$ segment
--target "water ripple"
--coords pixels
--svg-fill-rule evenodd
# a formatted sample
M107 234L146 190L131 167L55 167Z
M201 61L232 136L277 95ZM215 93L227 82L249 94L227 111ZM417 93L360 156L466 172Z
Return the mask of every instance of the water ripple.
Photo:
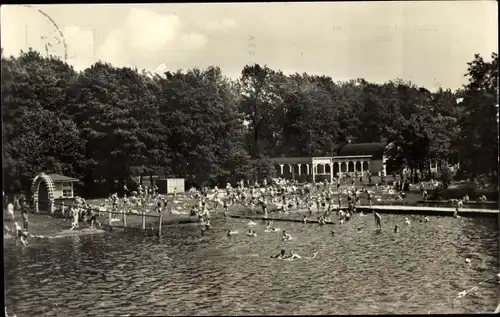
M223 314L227 315L300 314L467 313L491 311L497 306L498 284L485 282L473 293L455 302L457 294L498 273L498 227L491 219L432 217L430 223L420 223L420 216L410 216L411 226L403 226L404 216L384 215L384 231L380 234L375 233L372 216L355 217L349 223L323 227L312 224L280 223L280 228L290 233L294 239L284 244L279 233L265 233L263 223L258 223L254 228L258 234L258 238L246 237L246 220L215 221L213 230L203 237L195 225L170 226L161 239L112 233L100 236L69 237L51 241L34 241L26 248L15 247L13 241L6 241L5 252L6 306L20 316L119 316L206 315ZM293 249L304 257L311 257L316 250L319 256L313 260L278 261L268 258L282 249ZM224 234L228 228L240 231L239 235L229 238ZM402 230L396 234L391 229L397 222ZM465 262L465 258L471 258L471 265ZM336 236L329 235L332 229L336 231Z

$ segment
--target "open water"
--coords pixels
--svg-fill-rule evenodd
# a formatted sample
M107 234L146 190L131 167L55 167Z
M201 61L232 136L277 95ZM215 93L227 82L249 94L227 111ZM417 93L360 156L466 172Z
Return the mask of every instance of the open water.
M494 278L498 271L498 226L495 218L471 218L431 217L429 223L421 223L423 216L409 216L412 225L405 227L403 215L383 215L383 233L375 234L373 215L356 216L346 224L320 226L316 224L280 223L273 224L292 234L293 240L283 243L280 233L264 233L264 224L259 222L254 228L259 236L254 238L245 235L248 220L213 220L214 228L202 238L196 225L171 226L166 228L162 239L118 233L72 237L42 241L31 240L28 247L15 246L14 241L5 241L5 299L7 310L20 316L119 316L293 314L476 313L493 311L498 304L499 285ZM293 250L306 258L318 251L317 258L290 261L269 259L283 248ZM476 286L476 290L457 300L458 293ZM226 236L226 229L237 230L241 233L230 238ZM395 234L392 229L398 223L402 230ZM335 230L336 236L331 236L330 230ZM465 262L466 257L471 259L470 265Z

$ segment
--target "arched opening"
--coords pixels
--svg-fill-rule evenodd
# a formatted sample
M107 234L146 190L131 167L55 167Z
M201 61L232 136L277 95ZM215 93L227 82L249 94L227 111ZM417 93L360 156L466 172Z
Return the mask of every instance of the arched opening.
M44 212L50 212L49 207L49 195L47 186L46 182L42 181L41 181L39 185L38 192L38 210Z
M324 166L322 164L318 164L317 167L317 174L323 174L324 172Z
M331 169L329 164L325 164L324 167L325 165L325 173L330 173L331 172L330 169Z
M35 212L37 213L41 210L51 213L53 212L54 194L55 187L53 182L51 178L45 173L40 173L33 181L32 188L33 198L35 205Z
M354 172L354 164L351 160L348 164L348 172Z
M368 172L369 172L369 165L367 161L364 161L363 164L363 171Z
M307 173L307 164L301 164L300 167L300 174L302 175L306 175Z
M335 176L338 175L338 174L340 170L339 163L335 162L334 164L333 162L333 171Z
M282 175L281 168L279 164L275 164L276 175Z
M355 171L360 172L361 170L361 165L362 163L358 161L356 162L355 163Z

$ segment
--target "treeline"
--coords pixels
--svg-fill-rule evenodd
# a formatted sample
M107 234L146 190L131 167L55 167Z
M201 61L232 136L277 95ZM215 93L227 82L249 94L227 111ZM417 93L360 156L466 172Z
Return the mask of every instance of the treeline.
M377 85L361 79L335 83L330 77L301 74L288 75L261 65L245 65L239 80L233 81L224 76L218 67L164 73L160 76L129 68L118 68L106 63L99 62L79 73L58 58L46 58L31 50L16 57L2 58L3 173L6 192L28 189L34 176L43 170L81 178L89 191L97 183L106 183L110 191L137 176L161 175L186 178L188 182L200 185L204 182L223 183L245 177L261 176L274 172L266 158L277 156L332 156L346 142L394 142L391 164L397 167L423 168L427 159L460 160L464 173L470 177L497 171L497 142L496 101L498 73L498 55L494 54L488 63L476 54L468 69L469 84L458 91L440 90L433 92L400 79ZM463 102L457 104L457 98L463 98Z

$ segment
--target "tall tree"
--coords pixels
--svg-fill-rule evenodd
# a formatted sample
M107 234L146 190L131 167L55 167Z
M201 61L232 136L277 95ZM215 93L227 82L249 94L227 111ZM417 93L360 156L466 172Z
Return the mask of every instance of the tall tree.
M461 154L462 164L465 169L474 176L485 174L489 174L492 180L496 182L495 172L498 172L498 124L496 120L498 99L498 55L494 52L491 56L491 61L487 62L480 56L476 54L473 61L469 62L468 72L469 82L464 88L464 99L462 103L464 111L461 121Z

